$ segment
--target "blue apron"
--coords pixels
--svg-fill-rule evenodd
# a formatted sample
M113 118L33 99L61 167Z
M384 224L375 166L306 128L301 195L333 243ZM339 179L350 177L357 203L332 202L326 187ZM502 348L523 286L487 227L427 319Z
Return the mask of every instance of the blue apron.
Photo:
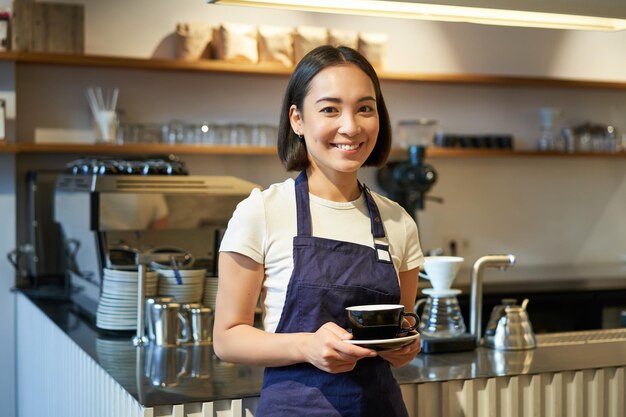
M375 248L357 244L312 236L307 173L303 171L295 181L297 215L297 234L293 242L293 254L294 268L287 290L285 303L276 333L315 332L325 323L331 321L344 328L349 328L345 306L371 304L398 304L400 300L400 289L396 272L386 245L377 241L386 240L378 209L367 187L362 187L370 216ZM263 387L256 417L311 417L352 416L356 417L407 416L407 412L397 383L391 372L389 363L379 357L360 359L352 371L334 374L323 371L308 363L266 368Z

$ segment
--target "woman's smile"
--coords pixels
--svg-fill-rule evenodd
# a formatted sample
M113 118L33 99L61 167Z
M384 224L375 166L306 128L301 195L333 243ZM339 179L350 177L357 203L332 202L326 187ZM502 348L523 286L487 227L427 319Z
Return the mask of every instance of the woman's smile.
M311 81L309 90L303 102L302 110L292 106L290 116L293 129L304 138L312 171L322 170L328 178L338 175L356 176L356 172L365 162L375 147L379 130L379 124L375 88L367 74L353 64L342 64L329 67L319 72Z
M331 146L333 146L338 149L343 151L350 152L354 153L356 151L362 146L363 142L354 144L344 143L331 143Z

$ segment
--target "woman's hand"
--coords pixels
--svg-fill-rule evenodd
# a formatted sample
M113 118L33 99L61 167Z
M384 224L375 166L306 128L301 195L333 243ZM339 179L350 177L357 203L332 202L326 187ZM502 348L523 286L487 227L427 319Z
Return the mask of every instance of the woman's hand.
M401 304L405 306L405 311L409 312L413 311L417 291L419 267L408 271L400 272ZM379 356L388 361L394 367L400 367L409 363L421 351L420 339L419 335L411 344L399 349L391 351L384 351L378 352ZM416 324L411 316L409 321L404 317L402 327L407 328L412 325Z
M419 335L412 343L399 349L388 351L384 351L378 352L378 355L389 362L393 367L400 367L405 365L415 358L415 356L421 351L420 340Z
M338 373L350 371L355 367L357 361L366 357L375 357L378 352L347 343L344 340L352 339L352 335L344 329L332 322L328 322L320 327L315 333L308 334L305 342L303 345L303 354L307 361L316 367L330 373Z

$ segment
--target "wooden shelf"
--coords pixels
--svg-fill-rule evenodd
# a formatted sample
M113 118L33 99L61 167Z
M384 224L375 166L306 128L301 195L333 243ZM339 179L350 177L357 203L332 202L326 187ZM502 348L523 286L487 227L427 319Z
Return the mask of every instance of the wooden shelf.
M277 153L275 147L237 146L199 145L183 145L149 144L108 145L104 144L41 144L29 143L27 144L12 144L0 145L0 153L29 154L40 154L44 153L63 154L105 154L122 155L126 154L130 155L143 154L164 154L173 153L183 155L272 155Z
M276 64L237 64L214 60L183 61L183 60L120 57L93 55L79 55L23 52L0 52L0 61L12 61L18 64L71 66L164 71L180 71L262 75L273 76L289 76L294 69ZM381 80L407 82L451 84L469 84L515 86L616 89L626 89L626 82L566 79L543 77L509 76L474 74L437 74L415 73L387 72L382 71L378 73Z
M155 144L114 145L94 144L41 144L29 143L27 144L0 144L0 153L17 154L75 154L112 155L163 154L172 153L182 155L277 155L276 147L238 146L210 145L177 145ZM488 149L442 148L428 148L426 157L433 158L492 158L515 157L598 158L626 158L626 152L583 152L575 153L553 152L543 152L527 150L514 151L510 150ZM392 157L402 157L406 152L402 150L392 150Z
M13 144L9 144L2 142L0 142L0 153L7 153L9 154L14 153L12 154L18 153L18 146Z
M487 157L517 157L550 158L626 158L626 151L612 152L578 152L572 153L552 151L516 150L482 149L452 148L429 148L426 153L427 157L438 158L438 157L449 158Z

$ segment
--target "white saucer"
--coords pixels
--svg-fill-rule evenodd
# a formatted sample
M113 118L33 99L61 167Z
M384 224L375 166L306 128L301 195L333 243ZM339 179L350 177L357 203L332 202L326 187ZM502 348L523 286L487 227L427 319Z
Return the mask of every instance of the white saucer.
M422 290L423 293L430 296L437 297L453 296L461 293L461 290L457 289L437 290L433 288L427 288Z
M345 342L356 345L364 347L373 349L379 351L390 350L394 350L399 349L411 343L415 339L419 336L418 332L407 336L389 339L367 340L345 340Z

